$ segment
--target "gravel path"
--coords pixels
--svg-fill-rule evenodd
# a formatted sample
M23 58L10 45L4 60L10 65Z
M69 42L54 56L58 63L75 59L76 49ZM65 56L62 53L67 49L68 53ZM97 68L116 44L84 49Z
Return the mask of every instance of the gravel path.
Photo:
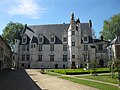
M36 84L42 88L42 90L98 90L98 89L87 86L80 84L75 83L70 81L58 78L54 76L50 76L45 74L41 74L40 71L39 73L37 69L26 69L26 71L29 75L36 83Z

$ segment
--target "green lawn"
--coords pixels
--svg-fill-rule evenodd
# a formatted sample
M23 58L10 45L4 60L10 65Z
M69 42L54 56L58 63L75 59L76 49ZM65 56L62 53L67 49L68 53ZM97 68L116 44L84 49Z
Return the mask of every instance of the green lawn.
M117 84L119 84L118 78L116 77L117 78L111 78L110 75L102 75L94 76L88 75L90 76L75 76L79 78L84 78L96 80L106 82ZM117 74L115 75L117 76Z
M46 70L48 75L54 76L58 76L60 78L64 79L77 83L82 84L93 87L97 88L101 90L120 90L120 88L119 88L116 86L111 85L98 82L91 81L79 79L80 78L94 79L95 80L107 82L117 84L119 83L117 79L118 78L111 79L113 78L109 77L110 76L106 74L106 75L92 76L91 75L87 76L76 76L77 78L66 76L62 76L62 74L66 74L66 72L78 72L78 71L82 72L85 70L81 69L48 69L50 70ZM98 71L103 71L108 70L108 68L97 68ZM117 77L117 74L116 75Z
M101 90L120 90L120 88L119 88L116 86L114 86L110 85L97 82L98 83L91 81L78 79L73 77L61 76L59 77L63 79L64 79L77 83L82 84L93 87L97 88Z

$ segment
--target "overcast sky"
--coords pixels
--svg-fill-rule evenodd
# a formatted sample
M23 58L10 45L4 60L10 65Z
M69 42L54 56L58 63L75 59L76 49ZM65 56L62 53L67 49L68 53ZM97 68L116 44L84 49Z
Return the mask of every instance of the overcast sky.
M84 23L85 22L89 22L87 21L92 20L93 25L93 29L96 31L97 37L99 37L99 33L102 29L104 20L108 19L115 14L116 14L120 13L120 0L0 0L0 36L2 33L3 28L11 21L16 22L18 22L24 24L32 25L49 24L56 24L69 23L70 19L71 12L74 12L76 20L78 18L80 18L80 21Z

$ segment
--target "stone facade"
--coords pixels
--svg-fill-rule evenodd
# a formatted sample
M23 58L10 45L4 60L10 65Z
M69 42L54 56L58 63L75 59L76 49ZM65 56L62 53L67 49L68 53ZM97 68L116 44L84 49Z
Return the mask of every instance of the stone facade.
M10 48L6 43L0 35L0 71L4 69L11 68L12 66L12 59L11 56L12 58L12 53Z
M108 60L106 46L107 48L108 42L102 39L104 38L102 36L101 39L93 39L92 34L92 24L91 20L87 23L81 23L79 19L75 20L74 18L74 14L72 13L69 24L57 24L43 25L39 25L27 26L26 24L21 36L20 34L16 35L15 44L15 50L13 51L17 54L14 56L18 57L16 59L17 62L19 67L30 68L77 68L90 67L92 62L96 62L99 64L98 67L105 67L107 64Z
M114 39L113 40L107 48L108 50L108 54L109 60L113 60L120 59L120 37L119 36Z

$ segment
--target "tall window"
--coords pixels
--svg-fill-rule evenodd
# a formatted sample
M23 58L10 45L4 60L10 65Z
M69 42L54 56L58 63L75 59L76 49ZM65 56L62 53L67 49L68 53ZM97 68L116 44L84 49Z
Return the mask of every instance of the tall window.
M67 55L63 55L63 61L67 61Z
M54 55L50 55L50 61L54 61Z
M43 45L39 44L39 51L42 51L42 46Z
M50 44L50 51L54 51L54 44Z
M42 42L42 37L40 37L39 40L39 42Z
M42 55L38 55L38 61L42 61Z
M30 59L30 55L27 55L26 58L27 61L31 60Z
M87 54L84 54L84 60L85 62L87 58Z
M67 37L63 37L63 42L67 42Z
M34 47L35 49L35 45L34 43Z
M72 58L75 58L75 55L72 55Z
M72 42L72 46L75 46L75 42Z
M25 58L25 54L22 55L22 59L24 62Z
M72 35L75 35L75 31L72 31Z
M27 51L29 51L29 45L27 45Z
M84 41L89 41L87 39L89 38L85 37L84 36Z
M22 51L25 51L25 45L22 45Z
M88 45L84 45L84 51L87 51L88 49Z
M26 41L26 38L23 38L23 43L27 42Z
M54 42L54 37L51 37L51 42Z
M67 44L64 44L63 47L63 51L67 51Z
M101 44L97 47L99 47L99 50L103 50L103 45Z
M33 48L33 44L31 44L31 48Z

